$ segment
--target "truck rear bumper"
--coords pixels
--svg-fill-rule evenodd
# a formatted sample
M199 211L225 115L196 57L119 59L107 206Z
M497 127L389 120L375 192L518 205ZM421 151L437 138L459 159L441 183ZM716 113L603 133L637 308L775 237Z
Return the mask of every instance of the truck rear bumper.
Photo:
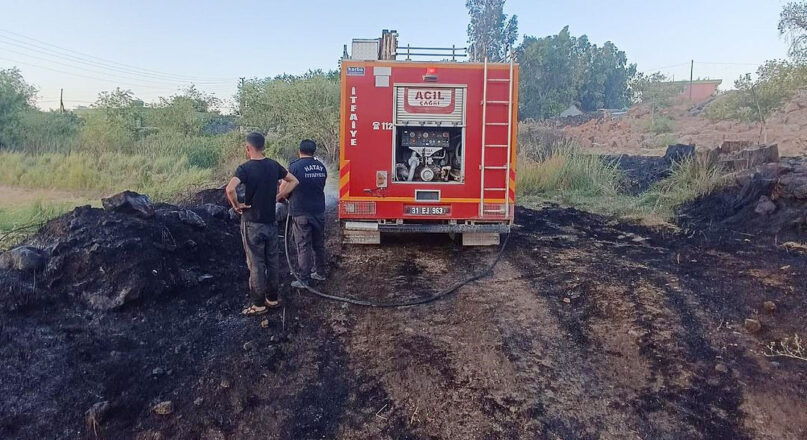
M395 233L461 233L465 234L472 233L492 233L494 234L510 232L510 225L505 223L462 224L437 224L405 223L401 224L393 223L363 222L357 221L346 221L344 224L344 230L351 231L373 231Z

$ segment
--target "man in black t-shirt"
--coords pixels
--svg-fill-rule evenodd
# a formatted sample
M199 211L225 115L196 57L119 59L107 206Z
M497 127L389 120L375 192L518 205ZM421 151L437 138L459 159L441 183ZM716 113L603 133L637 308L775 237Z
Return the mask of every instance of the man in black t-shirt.
M291 195L289 211L294 223L293 232L297 248L300 281L292 281L292 287L302 288L309 284L311 279L320 280L325 279L324 219L325 207L324 189L327 178L327 170L324 164L317 159L313 157L316 150L316 145L314 141L307 139L300 142L299 153L299 159L289 164L289 172L295 176L300 183Z
M234 175L227 184L226 195L234 210L241 215L241 235L250 274L249 279L249 289L253 305L243 310L244 315L259 315L267 312L269 308L279 305L278 296L279 279L278 246L278 234L275 213L276 201L286 198L299 183L293 174L287 172L285 168L275 161L264 156L265 139L262 134L254 132L247 135L245 146L248 161L238 167ZM238 201L236 189L239 184L244 184L245 190L244 203ZM284 181L283 189L278 191L279 181Z

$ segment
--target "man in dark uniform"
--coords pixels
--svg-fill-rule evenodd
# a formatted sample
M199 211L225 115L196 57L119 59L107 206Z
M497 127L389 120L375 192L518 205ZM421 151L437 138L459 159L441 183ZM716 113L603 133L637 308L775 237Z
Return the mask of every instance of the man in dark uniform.
M234 175L227 184L226 191L227 198L235 211L241 214L241 234L249 271L249 289L253 305L243 310L244 315L259 315L278 305L279 272L278 251L278 234L275 213L276 201L286 198L299 183L296 177L277 162L264 156L265 138L261 133L251 132L246 137L245 150L249 160L238 167ZM236 188L242 182L245 187L244 203L238 202ZM283 189L278 191L279 181L284 182Z
M300 183L291 195L289 211L293 221L293 232L298 253L298 261L300 281L293 281L292 287L303 288L309 284L311 280L324 280L326 273L326 261L324 243L324 226L325 200L324 189L327 177L327 170L324 164L314 157L316 146L314 141L307 139L300 142L299 153L299 159L289 164L289 172L295 176Z

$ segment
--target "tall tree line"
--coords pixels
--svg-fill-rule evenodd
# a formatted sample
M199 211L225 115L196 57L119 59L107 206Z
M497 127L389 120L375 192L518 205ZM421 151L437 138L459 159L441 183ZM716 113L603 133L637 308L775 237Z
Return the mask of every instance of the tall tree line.
M636 65L628 63L626 54L610 41L600 46L591 43L586 35L574 37L566 26L558 34L542 37L525 36L515 53L520 66L520 118L545 118L555 116L571 105L578 105L582 111L592 111L604 108L622 108L630 105L632 97L630 83L636 74Z
M483 61L486 57L489 61L503 62L508 60L508 54L512 52L520 64L520 89L519 118L545 118L555 116L571 105L578 105L582 111L592 111L603 108L624 108L632 102L630 83L636 74L636 65L628 63L626 54L610 41L600 46L591 43L585 35L578 37L572 36L567 25L558 34L544 37L525 36L521 44L513 49L518 33L518 24L516 15L508 17L504 12L504 0L467 0L466 4L470 17L468 32L469 54L472 61Z

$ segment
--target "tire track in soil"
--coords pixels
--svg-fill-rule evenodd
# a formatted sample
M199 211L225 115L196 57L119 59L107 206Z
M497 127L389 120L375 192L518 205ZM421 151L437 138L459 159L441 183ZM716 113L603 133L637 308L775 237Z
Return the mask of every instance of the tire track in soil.
M569 228L545 221L560 222L569 214L554 207L537 213L521 211L521 220L532 226L528 231L517 232L518 255L522 277L543 280L532 285L554 300L548 302L549 309L557 321L563 323L570 340L576 343L579 352L593 355L601 348L620 344L602 339L619 337L619 331L591 331L605 323L605 330L618 325L606 312L615 308L627 309L635 327L627 331L639 334L635 348L650 372L638 389L635 383L620 392L630 395L636 418L635 432L643 438L748 438L740 429L742 392L737 384L725 377L716 379L712 365L716 354L703 336L701 320L694 311L699 305L689 303L681 289L668 288L679 281L668 272L669 256L641 240L624 240L635 236L637 228L621 226L619 230L609 228L601 218L576 211L577 221L586 221L576 239L568 239ZM556 272L531 263L536 259L529 256L534 252L554 254L543 259L563 259L567 275L588 280L571 284ZM598 370L596 357L589 371L581 371L579 381L589 381L588 386L613 386ZM607 351L603 367L619 365L619 360L609 358L617 353ZM618 393L605 398L616 408L621 406ZM581 378L592 373L600 376L589 379ZM563 304L562 297L571 298L569 305ZM644 235L653 235L650 231L637 230ZM618 286L617 292L603 286ZM574 294L581 286L583 294ZM535 246L525 252L525 246ZM562 239L552 241L553 235ZM583 437L579 432L570 435Z
M803 295L788 289L804 289L804 258L742 248L733 261L725 258L735 247L699 243L616 222L579 211L549 206L538 212L520 208L510 245L494 276L466 286L447 298L424 306L400 309L368 309L320 300L305 294L285 292L285 328L278 312L267 315L268 329L239 315L245 287L243 257L237 244L227 248L228 272L236 274L236 283L226 278L200 290L182 291L94 318L78 309L46 310L32 318L18 317L3 323L0 348L13 357L33 353L44 368L46 355L68 361L42 373L52 378L39 388L58 397L52 406L42 408L30 419L3 417L3 433L19 424L57 439L80 436L82 412L100 398L111 399L115 405L101 429L102 438L300 438L379 439L632 438L804 438L804 375L794 363L775 366L748 353L762 339L718 328L724 319L739 322L762 297L776 298L787 333L803 329ZM340 246L332 233L328 248L335 252L331 278L322 288L330 293L386 300L425 296L487 266L495 255L496 249L468 249L436 237L405 237L380 247ZM169 417L154 416L149 409L153 399L173 399L176 413ZM174 374L151 377L155 366L175 368ZM696 256L700 262L678 264L675 254ZM715 374L715 362L730 364L729 374ZM794 275L782 275L781 265L792 265ZM54 345L33 350L36 341ZM70 387L70 393L57 393L60 386Z
M344 427L341 438L429 438L497 438L482 435L497 426L496 420L485 416L486 395L507 381L508 372L502 370L506 361L497 347L500 339L483 324L490 321L490 311L472 286L463 288L456 294L425 306L400 309L352 309L349 329L345 331L346 346L351 358L351 369L361 378L360 393L371 397L353 420L363 420L364 424ZM362 248L360 253L353 248L343 253L340 266L348 270L335 275L337 284L350 292L363 288L365 297L392 299L389 294L397 292L397 299L430 294L485 267L496 252L492 249L469 250L448 242L435 244L433 236L421 240L408 237L406 241L379 248ZM387 266L385 271L373 266L378 260ZM363 265L369 265L368 270L356 273ZM390 277L384 273L403 274Z

